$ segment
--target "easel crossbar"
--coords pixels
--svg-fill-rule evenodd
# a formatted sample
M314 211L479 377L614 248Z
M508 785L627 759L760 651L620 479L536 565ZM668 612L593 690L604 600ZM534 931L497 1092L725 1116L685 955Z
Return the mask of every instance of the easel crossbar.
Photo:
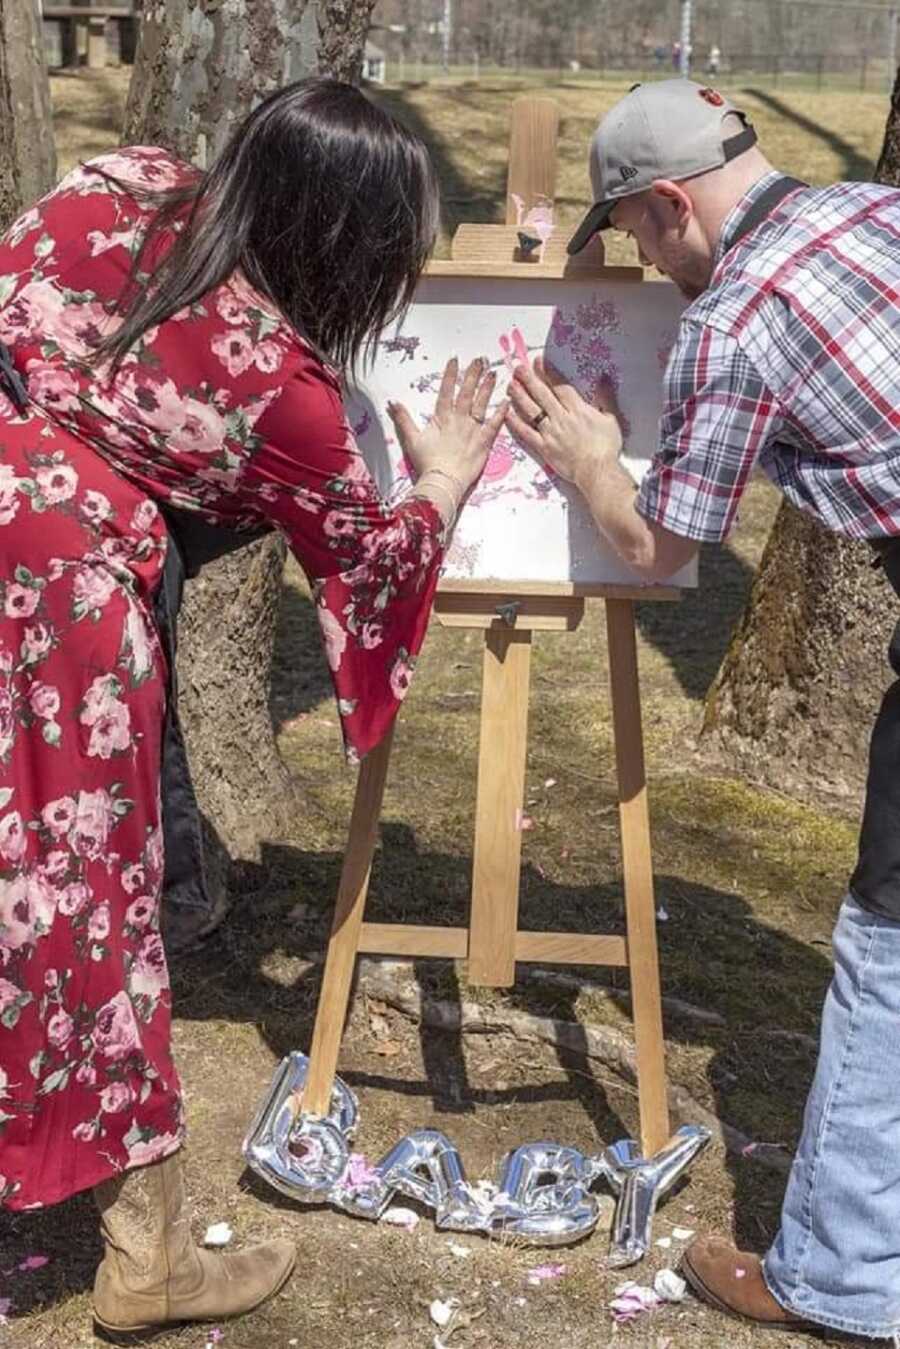
M560 964L627 966L629 962L627 941L625 937L567 932L542 932L520 931L515 935L515 961ZM464 959L469 955L469 929L455 927L363 922L358 949L359 953L437 958Z

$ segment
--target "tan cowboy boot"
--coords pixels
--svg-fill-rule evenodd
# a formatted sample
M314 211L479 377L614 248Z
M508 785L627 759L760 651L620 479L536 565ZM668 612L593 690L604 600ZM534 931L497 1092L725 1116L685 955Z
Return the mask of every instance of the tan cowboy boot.
M276 1240L236 1253L213 1253L193 1246L186 1207L180 1157L177 1153L160 1162L127 1172L95 1187L94 1193L100 1213L106 1252L95 1277L94 1306L96 1322L107 1332L130 1334L174 1322L224 1319L252 1310L281 1288L292 1270L297 1256L292 1242Z
M760 1257L740 1252L733 1244L718 1236L703 1236L696 1239L682 1255L681 1271L695 1294L702 1300L728 1314L761 1323L771 1328L821 1333L825 1328L807 1321L780 1305L770 1293L763 1277Z

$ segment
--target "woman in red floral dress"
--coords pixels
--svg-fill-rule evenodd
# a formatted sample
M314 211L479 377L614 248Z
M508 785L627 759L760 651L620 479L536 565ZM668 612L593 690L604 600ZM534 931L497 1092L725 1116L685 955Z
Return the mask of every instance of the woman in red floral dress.
M437 202L433 171L421 143L351 87L317 79L281 92L256 109L205 175L150 147L125 150L80 167L14 225L0 246L0 547L0 1204L19 1210L53 1204L82 1189L95 1188L107 1244L94 1295L97 1320L114 1331L244 1311L280 1287L294 1263L294 1248L279 1242L224 1258L193 1250L185 1233L178 1157L184 1131L179 1086L170 1051L170 994L158 919L163 868L160 779L168 668L155 612L172 521L246 532L278 526L310 577L348 751L361 757L383 738L400 704L425 632L446 533L464 493L479 474L500 420L483 424L492 381L472 366L460 386L450 364L434 421L418 433L401 411L398 426L419 477L412 496L392 510L380 499L341 408L341 375L409 299L436 234Z

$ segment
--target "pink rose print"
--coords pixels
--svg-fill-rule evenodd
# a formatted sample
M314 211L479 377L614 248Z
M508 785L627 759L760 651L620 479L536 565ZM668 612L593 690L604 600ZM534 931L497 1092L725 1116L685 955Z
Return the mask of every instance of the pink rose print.
M90 489L85 491L81 506L81 510L84 516L92 523L98 524L111 517L113 513L113 508L107 496L101 492ZM51 575L51 579L59 579Z
M399 701L404 700L409 688L415 663L409 659L406 652L401 648L393 664L390 674L390 686L394 697Z
M76 882L67 886L62 893L58 902L58 910L63 916L70 917L81 913L88 905L92 896L88 887L83 882Z
M53 849L46 857L43 867L43 873L51 884L61 882L68 871L70 862L70 854L64 849ZM69 798L72 808L72 818L74 818L74 802Z
M212 340L211 346L212 350L226 368L230 376L234 377L242 375L254 364L254 350L252 341L246 332L237 330L219 335Z
M80 1083L87 1086L92 1086L96 1084L97 1080L97 1072L90 1062L82 1062L76 1070L76 1080Z
M75 494L78 482L78 475L70 465L60 463L39 468L35 474L35 479L42 496L49 504L54 505L69 499Z
M130 715L128 707L125 703L116 700L110 704L109 708L96 719L92 725L87 752L89 756L109 759L115 754L125 752L131 746Z
M100 1108L103 1113L117 1113L126 1108L131 1102L133 1098L133 1091L123 1082L112 1082L100 1093Z
M29 663L33 663L45 656L51 649L53 635L51 629L42 623L25 628L22 644Z
M0 1015L14 1004L21 995L21 991L7 979L0 977Z
M78 1141L87 1142L92 1142L98 1135L100 1126L98 1120L87 1120L77 1125L72 1131L72 1137Z
M246 308L244 303L229 287L222 290L217 297L216 304L217 312L228 324L243 324L246 319Z
M73 797L64 797L48 803L41 812L42 821L56 840L66 834L74 821L76 812L76 805Z
M30 705L36 716L46 719L53 719L60 708L60 696L57 688L41 683L32 686L29 695Z
M126 992L121 990L99 1010L91 1037L92 1042L97 1050L113 1061L121 1060L139 1048L140 1038L131 1002Z
M50 1043L55 1049L62 1050L72 1037L74 1026L71 1018L64 1010L58 1010L50 1019L47 1025L47 1035Z
M9 688L5 685L0 685L0 758L6 758L15 738L15 723L13 711L13 703Z
M156 997L169 986L169 982L163 943L158 933L148 933L137 952L128 974L128 986L133 997L142 994Z
M221 447L226 435L224 420L213 406L201 402L193 398L187 398L184 402L184 420L178 432L178 439L182 447L189 452L204 454L216 453Z
M140 897L128 906L125 915L126 924L133 927L144 927L151 921L155 911L155 903L150 897Z
M11 618L21 618L30 617L37 609L41 596L41 591L37 587L25 586L17 582L7 584L4 608L5 615Z
M321 629L325 644L326 656L331 670L336 672L340 668L341 659L346 648L347 640L346 633L335 616L330 611L320 606L317 611Z
M76 819L70 835L70 843L76 854L91 860L95 860L102 855L107 842L110 829L114 818L111 799L108 793L102 788L90 793L79 792L76 810Z
M365 649L374 649L382 643L383 637L383 627L378 621L366 623L363 626L361 637L362 644Z
M18 863L24 855L27 847L27 836L21 816L18 811L13 811L0 818L0 854L10 862Z
M151 529L159 513L158 508L154 502L148 499L140 504L135 510L132 517L130 528L138 533L146 533Z
M32 282L25 285L10 303L0 309L0 342L13 343L32 338L42 341L53 334L65 302L60 291L49 282Z
M73 603L79 614L90 613L105 606L114 592L117 584L115 577L103 568L85 565L77 568L73 576Z
M128 1167L138 1167L148 1165L161 1159L176 1150L181 1145L181 1140L177 1135L170 1133L158 1135L148 1140L137 1140L128 1146Z
M32 399L43 407L58 413L77 412L80 407L78 396L78 381L68 370L55 364L33 360L27 363L28 391Z
M123 887L127 893L132 894L141 889L145 882L145 875L143 867L139 864L132 864L123 868L121 877Z
M358 527L353 515L339 511L331 511L325 517L323 524L324 533L331 538L351 538L355 533Z
M110 907L107 902L103 902L92 911L88 924L88 935L94 941L103 941L109 936L110 928Z
M281 350L276 343L269 341L262 341L256 348L254 354L254 363L259 370L265 373L274 373L280 368L283 359Z
M14 518L19 508L20 503L17 491L19 480L11 466L6 464L0 464L0 525L9 525Z

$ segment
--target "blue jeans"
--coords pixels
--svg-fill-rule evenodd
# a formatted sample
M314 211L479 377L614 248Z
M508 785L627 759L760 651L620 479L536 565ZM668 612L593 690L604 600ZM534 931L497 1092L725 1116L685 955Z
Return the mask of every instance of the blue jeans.
M763 1272L770 1291L780 1304L813 1321L852 1334L900 1343L900 923L863 908L851 894L842 905L833 940L835 970L824 1008L819 1061L806 1109L802 1136L789 1179L780 1232L764 1261Z

